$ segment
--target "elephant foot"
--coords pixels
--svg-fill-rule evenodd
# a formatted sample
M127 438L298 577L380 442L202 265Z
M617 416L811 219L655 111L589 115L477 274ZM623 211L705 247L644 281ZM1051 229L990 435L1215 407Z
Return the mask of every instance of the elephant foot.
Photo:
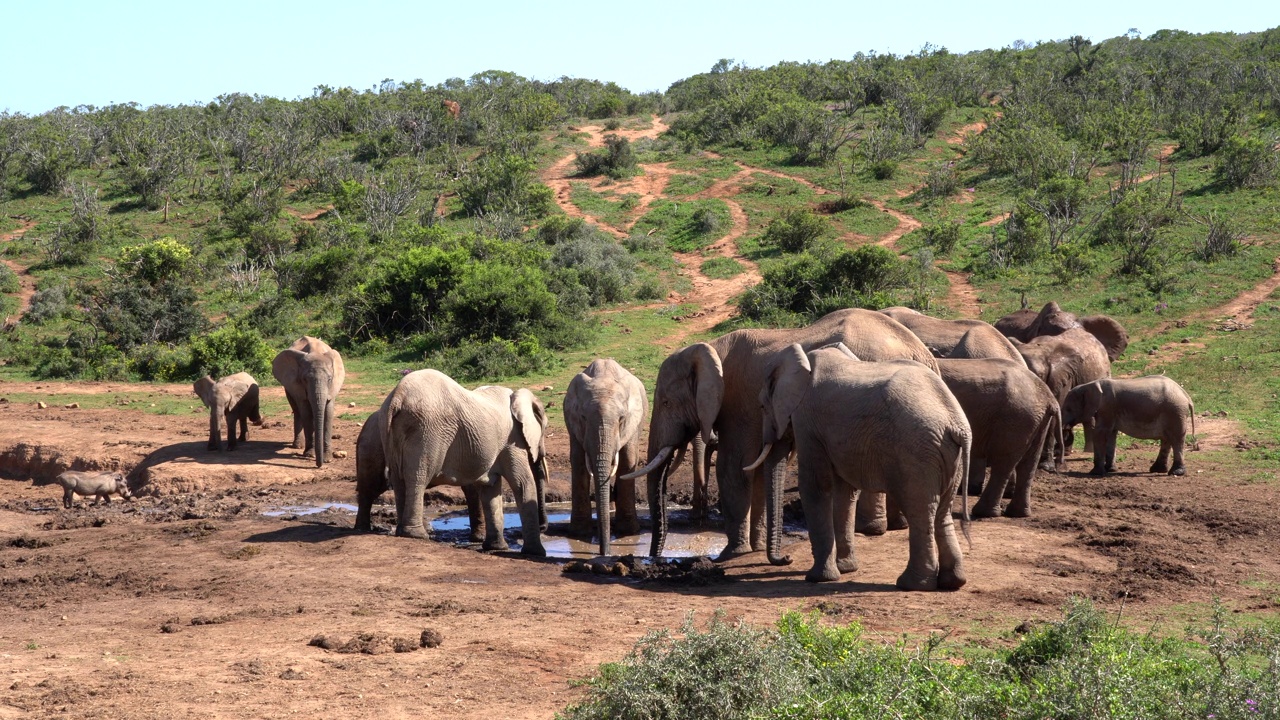
M885 534L888 529L888 521L884 518L878 518L878 519L866 522L859 523L855 523L855 532L865 535L872 536L877 536Z
M1024 518L1030 516L1029 508L1025 505L1019 505L1011 503L1010 505L1006 507L1003 513L1004 517L1015 518Z
M1149 473L1167 473L1169 470L1167 463L1155 462L1149 469Z
M639 534L640 530L640 525L637 518L617 518L615 524L615 533L619 536L629 536Z
M806 573L805 580L810 583L829 582L838 581L840 578L840 572L834 563L820 567L816 566Z
M906 517L903 513L899 513L896 515L888 518L887 527L888 530L892 531L908 529L909 525Z
M998 505L990 506L978 504L971 511L971 517L975 519L985 519L998 517L1002 514Z
M220 451L221 449L222 448L218 445L214 444L210 444L206 447L208 451Z
M504 539L496 542L490 542L486 540L482 544L482 549L486 551L505 551L510 549L508 544Z
M547 553L544 547L540 544L532 544L525 542L522 546L520 552L524 555L538 557L546 557Z
M1102 476L1106 475L1108 471L1106 469L1096 466L1089 471L1089 475L1096 476Z
M1106 471L1108 473L1113 473L1117 472L1117 469L1115 465L1111 464L1106 466Z
M469 535L468 541L471 543L483 543L485 539L485 533L483 529L472 531Z
M1177 476L1182 476L1186 474L1186 470L1185 466L1178 466L1169 471L1168 475Z
M942 590L958 590L966 584L967 578L963 569L958 566L951 569L944 569L940 570L937 582L937 589Z
M397 525L395 534L399 537L407 537L419 539L428 539L428 534L425 528L421 525L413 526Z
M748 544L743 543L735 546L728 546L714 559L718 562L723 562L729 560L754 552L753 548Z
M899 589L907 591L933 591L939 589L938 576L932 575L925 577L921 577L913 574L908 571L904 571L897 579L895 584Z
M837 570L842 574L856 572L859 568L859 564L855 558L849 557L837 559L836 564Z
M1050 461L1045 461L1038 466L1041 471L1052 473L1058 473L1058 468L1056 464Z

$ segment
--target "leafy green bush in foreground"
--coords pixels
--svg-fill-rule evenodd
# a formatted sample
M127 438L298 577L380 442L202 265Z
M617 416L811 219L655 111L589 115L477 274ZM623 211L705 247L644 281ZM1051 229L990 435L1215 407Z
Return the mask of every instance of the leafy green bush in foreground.
M889 646L863 638L860 626L824 627L816 614L788 613L774 630L727 624L717 615L702 632L686 621L679 638L664 630L646 635L623 661L602 665L598 675L584 682L587 692L582 702L568 707L561 716L565 720L723 718L1012 718L1039 719L1280 718L1280 632L1274 628L1227 628L1224 609L1218 608L1210 628L1188 629L1187 640L1161 639L1112 624L1086 600L1072 600L1061 619L1034 629L1013 649L993 653L975 648L961 653L943 649L936 635L915 649L903 643Z

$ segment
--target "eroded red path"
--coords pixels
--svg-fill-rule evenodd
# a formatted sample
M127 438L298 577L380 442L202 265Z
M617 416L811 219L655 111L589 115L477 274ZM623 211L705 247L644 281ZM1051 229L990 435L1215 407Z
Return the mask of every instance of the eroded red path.
M16 317L6 317L4 322L6 326L21 319L30 307L31 300L37 290L35 280L28 272L28 268L15 261L6 258L2 261L11 269L18 278L20 283L20 289L18 293L19 307ZM37 224L34 220L23 218L17 218L22 224L21 228L0 235L0 242L9 242L22 237Z

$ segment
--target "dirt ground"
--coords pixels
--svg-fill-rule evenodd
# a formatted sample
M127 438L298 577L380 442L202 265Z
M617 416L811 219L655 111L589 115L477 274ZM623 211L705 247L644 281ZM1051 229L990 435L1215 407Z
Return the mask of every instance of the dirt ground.
M1178 609L1219 596L1238 610L1272 609L1280 573L1272 529L1277 490L1192 451L1187 478L1148 475L1149 449L1122 451L1121 474L1101 480L1084 476L1090 462L1077 452L1065 474L1039 477L1031 519L975 521L966 560L970 583L957 593L903 594L892 587L907 558L904 533L858 539L863 569L841 582L815 586L802 581L811 558L806 541L791 537L794 566L771 567L760 553L727 563L723 577L707 572L664 581L564 572L565 559L540 560L351 530L354 515L342 509L297 516L289 507L355 502L352 480L356 423L340 421L334 447L349 454L319 472L288 446L288 418L274 418L235 453L205 451L207 418L201 414L155 415L132 409L89 410L0 403L0 474L0 542L0 717L174 717L399 716L411 713L468 718L548 718L581 693L571 685L605 661L618 660L647 630L678 627L690 612L704 620L717 612L767 625L788 609L817 609L838 621L858 620L880 638L952 628L955 641L997 642L1022 620L1054 616L1069 594L1087 594L1128 617L1165 618L1166 628L1179 629ZM64 510L50 478L68 467L129 469L140 498ZM567 492L567 465L563 432L549 437L553 500ZM1200 418L1204 447L1234 447L1232 424L1222 419ZM433 494L432 512L456 511L457 493ZM440 646L416 649L425 629L439 634ZM677 482L676 495L687 492L687 467ZM385 527L390 512L383 507L374 519Z

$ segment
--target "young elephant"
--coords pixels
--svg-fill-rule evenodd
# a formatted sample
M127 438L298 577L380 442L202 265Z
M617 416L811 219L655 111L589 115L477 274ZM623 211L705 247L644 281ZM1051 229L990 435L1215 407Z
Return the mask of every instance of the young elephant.
M241 372L223 378L215 382L208 374L194 383L193 389L210 411L210 430L208 450L220 450L221 423L225 420L227 429L227 450L234 450L237 442L235 430L238 421L240 427L239 442L246 442L248 421L259 427L263 422L259 408L259 386L251 375Z
M598 530L600 555L610 555L610 482L614 477L629 474L636 468L640 450L640 431L647 414L647 393L641 381L611 358L596 360L572 379L566 392L563 409L569 436L572 483L571 492L572 505L571 532L589 537L592 529ZM639 525L636 510L635 479L619 479L616 483L617 532L621 535L638 533ZM591 528L591 482L593 478L597 505L597 528Z
M994 517L1001 514L1000 503L1010 476L1014 476L1012 500L1002 514L1011 517L1025 517L1030 514L1029 493L1043 445L1051 438L1061 445L1059 404L1047 386L1021 363L994 359L938 359L941 377L963 409L973 432L972 459L968 475L970 492L982 492L972 511L975 517ZM991 479L980 489L986 469L991 468Z
M63 502L64 508L72 508L75 494L83 497L96 496L95 505L100 501L110 504L110 494L118 494L123 498L128 499L132 497L123 473L117 471L99 472L65 471L56 478L57 484L64 488Z
M793 448L798 456L800 497L809 528L814 564L805 579L814 582L838 580L841 573L858 569L853 547L852 504L860 492L887 492L909 520L909 561L896 586L905 590L959 589L966 581L961 552L954 532L951 508L958 482L963 484L970 460L971 432L964 412L937 374L915 361L861 362L841 344L807 353L798 343L777 353L758 394L763 411L763 451L750 470L764 464L768 483L768 553L771 564L788 564L791 558L781 556L781 498L788 457Z
M1149 472L1167 472L1171 475L1184 475L1183 448L1188 428L1194 434L1194 406L1189 396L1181 386L1162 374L1131 379L1105 378L1073 387L1062 404L1062 418L1065 428L1071 428L1075 423L1093 420L1095 424L1094 465L1090 474L1099 475L1115 471L1114 460L1117 431L1141 439L1157 439L1161 441L1158 457ZM1173 467L1169 469L1168 460L1171 449L1173 453Z

